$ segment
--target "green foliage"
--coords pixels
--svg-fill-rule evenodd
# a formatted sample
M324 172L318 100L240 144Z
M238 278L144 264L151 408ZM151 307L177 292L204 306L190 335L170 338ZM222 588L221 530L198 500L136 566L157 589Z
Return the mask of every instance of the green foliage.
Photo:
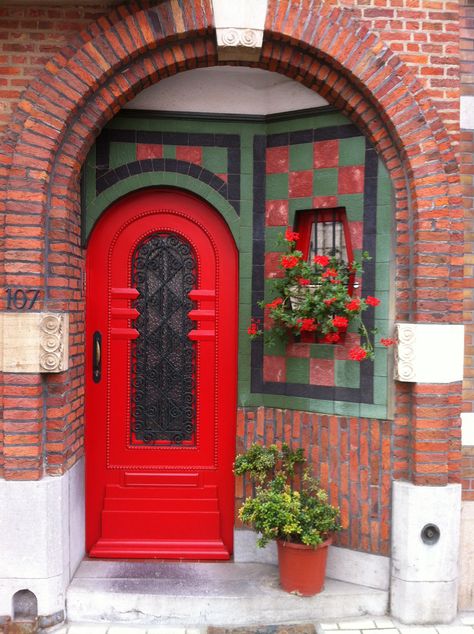
M297 234L288 230L280 239L286 246L286 252L282 254L279 265L281 276L273 280L275 296L271 302L259 302L260 307L267 310L272 324L265 332L265 340L270 346L281 340L286 341L290 335L298 336L303 332L314 332L318 340L330 343L337 343L350 324L354 324L362 339L362 345L354 349L351 358L360 361L366 358L374 359L374 351L371 337L376 331L367 332L362 316L369 307L378 305L379 299L371 297L364 298L353 295L353 289L359 286L363 272L362 261L372 259L367 252L363 252L360 262L355 261L348 263L336 257L326 256L315 256L311 262L304 260L302 252L296 249ZM258 324L254 324L249 330L249 335L254 338L264 333Z
M323 542L333 532L341 529L339 521L339 509L329 504L327 494L306 470L301 469L301 486L298 490L292 485L297 467L302 467L306 461L303 449L292 450L285 443L280 451L275 444L268 447L253 444L246 453L236 457L234 470L237 475L248 474L257 484L254 497L246 499L239 512L239 516L244 523L249 525L261 534L257 542L258 546L263 547L272 539L278 539L315 546Z

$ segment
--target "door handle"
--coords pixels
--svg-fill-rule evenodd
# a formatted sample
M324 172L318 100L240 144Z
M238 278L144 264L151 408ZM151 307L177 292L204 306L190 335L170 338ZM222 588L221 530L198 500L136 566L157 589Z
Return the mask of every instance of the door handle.
M92 369L93 381L97 384L101 379L102 352L101 347L102 339L100 331L96 331L93 336L93 348L92 353L93 365Z

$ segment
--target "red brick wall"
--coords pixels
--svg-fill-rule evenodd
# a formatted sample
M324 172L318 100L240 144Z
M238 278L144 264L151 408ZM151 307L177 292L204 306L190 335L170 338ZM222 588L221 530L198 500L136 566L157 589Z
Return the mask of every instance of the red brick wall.
M388 421L351 417L330 416L261 407L243 409L238 411L237 452L243 452L254 442L265 444L286 442L295 448L303 447L312 472L328 492L331 503L340 507L344 530L335 540L338 545L378 554L388 555L390 551L390 494L393 475L392 423ZM251 494L251 483L244 478L237 478L236 513L245 497ZM241 526L237 516L236 525Z
M75 460L81 449L83 349L82 326L83 311L81 285L82 253L80 248L78 175L81 163L97 132L125 100L160 77L188 68L217 63L209 1L187 2L183 13L177 3L151 3L160 20L150 20L147 12L127 3L108 20L101 20L78 38L72 34L67 47L26 90L13 119L7 119L6 142L0 150L0 184L7 190L0 209L8 213L3 255L5 285L39 284L44 287L44 305L49 309L65 309L72 313L73 361L69 374L53 378L6 376L6 385L31 382L32 392L6 393L5 476L28 478L40 477L44 469L57 474ZM450 141L457 141L455 115L458 105L455 95L459 71L453 52L458 40L457 3L420 1L410 8L410 18L420 26L406 31L408 14L402 15L402 3L359 0L340 10L330 2L294 3L289 8L287 0L270 0L263 52L259 65L311 85L363 129L377 148L389 169L396 195L397 318L426 322L457 323L461 318L462 215L459 204L459 173ZM434 387L399 386L396 398L394 473L427 484L440 484L459 479L459 435L455 418L460 386L454 383L440 398ZM419 447L411 430L432 416L423 410L441 404L450 410L451 427L444 422L434 445ZM0 24L2 43L16 39L28 26L8 19L10 13L27 9L7 9ZM60 15L28 35L26 46L35 41L35 35L56 32L64 36ZM30 51L21 51L29 56L21 71L27 78L36 75L38 67ZM18 268L16 237L27 240L21 255L30 263L24 270ZM1 77L12 87L11 69L7 64ZM78 15L76 24L81 26L93 17ZM11 108L19 96L10 96L6 108ZM196 28L199 35L186 36L186 30ZM424 54L418 52L419 42L424 42ZM437 431L435 423L427 429Z
M466 447L463 449L462 464L462 471L463 499L465 500L474 501L474 447Z

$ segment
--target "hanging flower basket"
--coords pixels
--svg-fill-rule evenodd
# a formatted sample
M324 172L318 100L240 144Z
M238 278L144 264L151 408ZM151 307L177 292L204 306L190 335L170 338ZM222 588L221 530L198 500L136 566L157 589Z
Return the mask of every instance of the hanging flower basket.
M349 326L355 326L361 338L361 345L356 346L349 351L349 358L359 361L374 358L373 337L376 333L375 329L369 332L363 321L363 312L380 304L380 300L376 297L368 296L364 298L354 295L354 289L358 288L363 274L362 261L371 259L367 252L363 252L359 263L355 261L348 263L340 259L324 255L316 255L311 262L305 260L301 251L296 249L296 243L299 238L299 234L287 229L284 239L286 250L280 259L279 267L282 275L273 281L274 290L276 295L271 302L259 302L259 306L266 310L271 326L265 330L265 339L270 346L278 340L288 341L319 342L333 344L342 343ZM259 337L264 332L254 320L248 330L251 338ZM386 346L395 343L390 339L384 339L380 341Z

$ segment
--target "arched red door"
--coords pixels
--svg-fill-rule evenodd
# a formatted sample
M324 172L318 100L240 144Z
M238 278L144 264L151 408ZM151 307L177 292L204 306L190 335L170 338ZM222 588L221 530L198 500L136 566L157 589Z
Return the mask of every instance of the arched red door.
M134 193L113 204L100 219L92 233L87 255L86 472L87 552L94 557L143 557L227 559L232 551L234 492L232 469L235 447L237 324L237 250L227 224L211 206L196 197L177 190L148 189Z

